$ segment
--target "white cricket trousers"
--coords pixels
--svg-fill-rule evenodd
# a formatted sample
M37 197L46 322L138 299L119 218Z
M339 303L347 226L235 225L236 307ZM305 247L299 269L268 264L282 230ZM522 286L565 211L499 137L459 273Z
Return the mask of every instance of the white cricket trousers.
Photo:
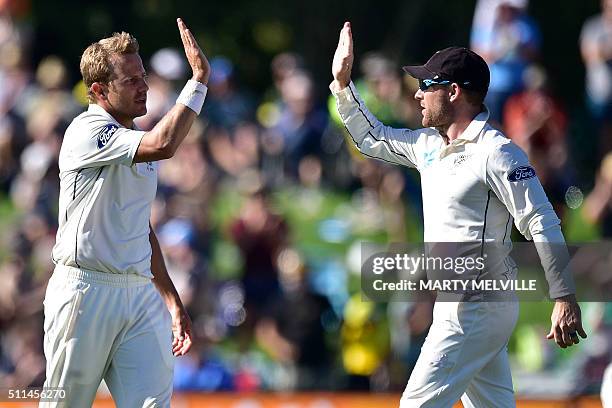
M400 408L451 408L460 398L465 408L515 408L515 402L510 369L507 354L507 344L518 317L518 302L437 302L434 306L433 321L416 364L400 401Z
M150 279L134 274L123 275L97 272L57 265L48 285L44 302L44 352L46 359L46 376L45 387L65 387L67 399L57 402L41 402L39 407L55 407L80 408L91 407L102 379L104 379L118 408L151 407L169 407L172 390L174 361L172 353L172 336L170 315L159 293Z
M604 373L601 390L600 394L603 408L612 408L612 362L607 367Z

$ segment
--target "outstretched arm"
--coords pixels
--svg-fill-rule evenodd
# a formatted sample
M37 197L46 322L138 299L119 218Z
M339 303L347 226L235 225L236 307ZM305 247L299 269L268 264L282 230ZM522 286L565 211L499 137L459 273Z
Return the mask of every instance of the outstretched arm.
M144 135L136 153L134 162L156 161L172 157L189 131L196 117L200 112L207 90L207 85L210 74L210 66L208 61L193 35L180 17L177 21L186 56L193 72L192 78L186 85L178 99L176 104L157 124L152 130Z
M394 163L418 168L418 159L420 155L415 152L415 145L423 132L404 129L395 129L381 123L367 108L361 99L354 85L351 81L351 73L354 59L351 26L349 22L345 22L341 31L337 48L332 63L332 74L334 79L330 85L330 89L335 96L339 113L346 127L356 146L364 155Z

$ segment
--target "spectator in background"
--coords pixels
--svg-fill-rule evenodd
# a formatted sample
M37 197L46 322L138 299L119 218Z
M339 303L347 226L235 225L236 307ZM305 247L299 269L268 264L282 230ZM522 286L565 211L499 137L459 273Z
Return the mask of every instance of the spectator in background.
M597 224L601 226L601 236L608 239L612 237L612 153L608 153L603 159L595 181L595 186L585 200L582 210L585 219L592 224Z
M281 88L285 79L295 73L295 72L304 70L303 58L299 54L288 52L287 52L276 55L273 59L270 66L274 88L273 94L275 94L274 99L280 98Z
M10 187L18 173L20 168L19 161L19 157L27 143L27 138L22 118L18 116L8 113L0 117L0 192L5 193L9 191Z
M188 220L195 229L192 244L195 249L207 255L209 242L210 226L207 219L208 213L217 188L218 176L213 170L202 149L203 122L197 118L185 139L175 154L176 160L167 160L160 163L159 178L160 184L157 203L154 207L158 211L152 219L162 223L176 217Z
M256 123L248 121L237 124L232 131L223 127L208 127L206 136L208 151L214 164L222 172L229 176L237 177L249 170L256 168L259 164L260 136L260 128Z
M204 108L204 117L208 119L212 126L225 128L231 130L241 122L253 119L254 104L249 96L238 88L235 77L234 66L230 60L222 56L217 56L210 61L212 72L209 85L209 90L207 102Z
M527 15L526 8L528 4L528 0L502 0L495 10L495 23L491 26L474 26L472 33L472 47L475 52L482 56L490 67L490 86L485 102L490 112L490 119L501 124L503 108L508 98L523 89L523 74L528 65L538 57L541 39L539 30L535 22Z
M261 170L267 185L276 186L285 183L285 163L284 152L285 146L283 136L277 130L281 117L281 112L284 108L282 87L286 80L298 72L304 72L303 59L301 55L289 52L285 52L275 56L270 65L273 86L268 89L263 102L257 107L257 119L264 129L261 135Z
M178 95L175 89L173 82L181 79L185 76L186 68L183 58L177 50L172 48L164 48L154 53L150 60L150 70L147 76L147 82L149 89L147 96L147 114L137 119L136 122L141 130L151 130L167 111L171 109Z
M612 149L612 0L601 0L602 13L592 17L584 23L580 38L580 49L586 69L586 88L587 106L598 128L600 152L603 155Z
M482 43L478 37L484 33L492 31L495 24L496 16L495 12L500 4L506 0L477 0L475 7L470 38L470 47L475 48L479 46L483 52L490 51L484 47L492 45L489 43Z
M256 324L255 333L259 344L280 363L296 369L295 385L298 389L315 390L329 386L332 354L326 343L325 332L322 322L323 316L333 312L327 298L313 292L308 283L308 272L298 252L291 248L286 248L279 253L278 264L282 291L278 296L270 300L262 317Z
M317 104L316 100L314 83L310 74L304 71L295 71L284 79L280 87L281 97L281 102L279 118L272 131L280 140L283 147L282 151L285 158L285 170L295 179L298 174L298 164L303 157L310 155L320 156L321 152L321 139L328 120L325 110Z
M28 142L25 127L24 114L16 109L16 103L21 95L33 78L33 74L28 64L27 54L26 50L29 49L28 36L24 35L24 30L17 27L14 23L12 17L12 10L10 2L0 3L0 191L7 192L19 169L18 159Z
M281 250L287 245L288 233L286 221L279 215L274 213L270 206L267 192L261 189L251 193L246 199L241 209L239 217L232 222L230 228L231 237L240 250L244 263L242 282L244 288L247 317L254 323L268 300L278 295L280 290L278 271L276 259Z
M365 55L360 66L363 76L361 87L364 88L364 101L368 106L372 106L372 112L379 117L381 121L390 126L406 126L406 113L408 106L414 105L412 98L406 98L403 93L402 82L399 71L391 60L378 53L373 52Z
M193 308L198 302L197 293L203 293L203 287L206 278L205 265L200 253L194 250L194 244L196 240L196 230L193 224L187 219L178 217L170 220L161 227L159 231L159 240L164 256L169 276L173 281L180 297L187 310L191 313Z
M547 74L543 69L534 65L525 70L525 89L509 98L504 108L503 125L507 135L511 139L526 152L535 169L539 179L547 192L555 210L561 217L565 208L565 192L572 185L573 171L569 168L567 147L566 143L568 120L567 116L559 104L550 94L547 90Z

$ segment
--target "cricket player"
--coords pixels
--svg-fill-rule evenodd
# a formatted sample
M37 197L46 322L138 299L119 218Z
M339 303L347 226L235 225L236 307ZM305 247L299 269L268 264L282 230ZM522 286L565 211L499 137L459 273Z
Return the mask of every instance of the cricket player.
M150 132L139 131L133 120L145 114L148 86L137 40L127 32L116 33L89 46L82 55L80 68L90 101L87 111L75 118L66 131L59 158L60 177L59 224L53 258L56 267L49 282L44 302L44 351L46 359L46 387L62 387L67 391L64 401L41 402L40 406L91 407L102 378L108 385L117 407L170 407L173 378L173 358L187 353L191 346L191 322L167 273L157 238L149 223L152 199L156 196L158 161L171 158L185 137L204 103L210 71L208 60L182 19L177 19L178 28L193 75L179 96L176 104Z
M415 97L423 109L422 130L394 129L382 124L368 111L350 79L354 56L351 27L347 21L342 29L332 65L333 81L329 87L336 98L338 110L346 127L358 148L364 155L417 169L421 173L423 202L425 242L510 243L511 219L525 238L535 240L542 263L548 265L546 276L551 298L555 299L551 329L547 336L563 348L579 343L579 335L586 338L581 322L580 308L575 299L573 282L566 266L568 257L559 221L523 151L488 123L488 112L483 103L489 84L489 69L482 58L466 48L452 47L436 52L425 65L404 67L405 71L420 81ZM516 407L506 347L518 317L518 303L514 301L438 302L434 306L433 322L400 402L400 407L450 407L461 398L465 407L494 408Z

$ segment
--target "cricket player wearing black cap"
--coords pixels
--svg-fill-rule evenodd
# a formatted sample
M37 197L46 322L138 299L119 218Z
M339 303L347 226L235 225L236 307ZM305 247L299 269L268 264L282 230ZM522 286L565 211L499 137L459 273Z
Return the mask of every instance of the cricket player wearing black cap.
M423 108L422 130L396 129L383 125L367 109L350 79L354 56L350 22L342 28L332 67L333 81L329 87L336 98L339 112L357 147L364 155L417 169L421 176L424 222L424 242L494 244L507 250L500 259L506 259L512 247L510 236L511 220L526 238L534 241L546 273L550 297L555 300L548 337L563 348L579 343L579 335L586 339L571 273L567 267L569 257L558 218L524 152L488 123L488 110L483 104L489 85L489 69L481 57L466 48L450 47L435 53L425 65L404 67L405 71L420 81L415 97ZM450 407L461 398L464 407L495 408L516 407L506 347L518 317L518 303L514 301L455 301L441 302L439 293L434 309L433 322L400 402L400 407ZM516 266L506 262L498 266L508 269L499 271L507 280L516 279Z

